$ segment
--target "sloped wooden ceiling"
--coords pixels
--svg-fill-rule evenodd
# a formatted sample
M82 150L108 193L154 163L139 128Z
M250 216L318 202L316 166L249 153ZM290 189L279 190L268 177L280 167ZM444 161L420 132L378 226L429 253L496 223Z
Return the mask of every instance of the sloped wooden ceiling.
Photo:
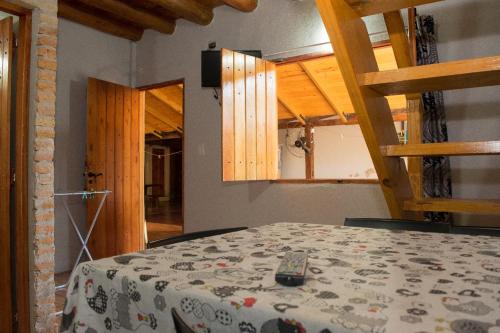
M113 35L135 41L141 40L144 30L151 29L167 34L174 33L177 19L185 19L199 25L208 25L214 18L213 9L218 6L227 5L244 12L253 11L257 6L257 0L59 0L58 16L93 28Z
M179 84L161 88L149 90L146 93L145 100L146 104L145 125L145 134L152 134L159 137L172 132L183 133L183 84Z
M337 116L341 123L353 118L354 109L341 73L334 55L330 55L313 59L285 63L277 66L278 82L279 120L284 121L295 120L304 124L304 119L316 119ZM384 46L375 48L375 54L380 70L397 69L395 57L391 46ZM406 96L389 96L388 100L393 113L400 113L406 111Z

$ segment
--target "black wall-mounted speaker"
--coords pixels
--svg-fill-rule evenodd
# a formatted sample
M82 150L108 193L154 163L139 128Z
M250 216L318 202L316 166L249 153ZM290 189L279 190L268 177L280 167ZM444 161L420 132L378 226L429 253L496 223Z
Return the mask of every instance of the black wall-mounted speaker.
M216 51L208 50L206 51L202 51L201 55L202 61L202 87L208 87L217 88L221 87L221 51ZM259 58L262 58L262 51L258 50L240 50L238 51L234 51Z

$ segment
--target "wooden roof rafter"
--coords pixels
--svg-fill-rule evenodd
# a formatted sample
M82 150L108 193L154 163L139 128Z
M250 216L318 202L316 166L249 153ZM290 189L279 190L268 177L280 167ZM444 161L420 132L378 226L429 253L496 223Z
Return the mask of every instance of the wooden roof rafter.
M177 19L181 18L200 25L207 25L214 19L213 9L218 6L227 5L244 12L253 11L257 6L257 0L126 0L59 0L58 16L90 27L103 32L134 41L140 40L145 29L153 29L166 34L174 33Z
M110 17L106 17L97 13L90 8L78 4L74 2L64 1L59 1L58 10L58 16L83 25L93 28L102 32L133 41L141 40L144 30L131 25L127 26L125 23Z
M289 113L294 116L297 120L297 121L303 125L305 125L306 124L304 116L295 110L281 97L279 93L278 94L278 103L280 103L287 111Z
M109 13L114 13L122 19L124 20L133 22L145 28L153 29L166 34L172 34L175 29L175 20L157 16L145 10L134 7L118 0L77 0L80 2L90 7L94 7Z
M183 95L182 89L177 89L177 86L175 86L171 87L179 91L179 96L175 96L178 98L174 98L168 94L165 90L165 88L155 89L149 90L148 93L149 93L160 100L169 107L173 110L179 114L183 114L182 99L182 93Z
M158 129L159 127L163 128L162 132L164 131L168 131L173 130L178 132L182 134L183 130L182 125L166 117L162 117L162 115L155 109L151 107L146 105L146 119L151 117L151 121L157 124L162 124L160 126L156 125ZM148 120L145 121L148 122Z
M308 122L312 125L316 127L325 126L350 125L355 125L359 124L358 118L356 114L347 114L347 122L342 121L337 115L335 118L330 117L326 118L324 116L308 118ZM407 121L408 117L408 113L406 109L399 109L397 110L392 110L392 116L394 122L398 122ZM279 129L296 128L300 128L305 125L297 121L281 120L279 123Z
M306 122L317 117L338 115L337 122L349 123L354 110L348 91L337 62L335 54L330 53L319 55L308 55L281 62L278 66L279 97L286 102L288 109L292 109L296 115L301 115ZM391 70L397 68L397 63L392 46L385 41L373 46L379 69L384 70ZM386 97L392 111L407 108L407 100L405 95ZM285 111L284 105L279 104L279 120L286 121L292 120L296 117Z
M307 62L298 62L299 65L303 70L307 76L315 86L327 102L333 111L333 113L338 115L343 122L347 122L347 118L336 106L332 96L331 95L328 90L324 88L322 80L319 76L310 66Z
M146 92L146 112L151 115L159 119L180 133L183 133L183 123L182 116L179 114L167 104L166 104L149 92Z
M166 122L154 115L149 112L145 111L147 112L145 119L146 132L150 132L155 131L163 132L173 131L176 129L170 125Z

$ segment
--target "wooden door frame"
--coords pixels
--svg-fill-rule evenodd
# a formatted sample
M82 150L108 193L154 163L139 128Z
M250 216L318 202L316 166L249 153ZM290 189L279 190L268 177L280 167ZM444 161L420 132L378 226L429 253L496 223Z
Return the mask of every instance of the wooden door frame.
M29 102L31 47L32 21L32 10L15 4L0 0L0 11L19 17L19 30L17 38L17 65L16 72L11 74L16 78L16 101L15 144L15 162L16 166L15 187L15 208L16 212L15 225L15 263L14 272L16 284L15 293L16 303L13 310L16 320L13 324L17 327L19 333L30 332L29 279L29 234L28 211L28 166Z
M186 154L186 146L185 137L186 133L185 110L185 95L186 97L185 91L186 89L185 78L181 78L179 79L171 80L153 84L137 87L141 91L145 91L158 88L161 88L178 84L182 84L183 86L182 120L183 121L182 146L182 211L182 231L184 234L185 220L185 178L186 172L185 168ZM147 235L147 225L144 233ZM145 117L141 120L145 123ZM143 150L140 154L144 154ZM140 176L144 178L144 174Z

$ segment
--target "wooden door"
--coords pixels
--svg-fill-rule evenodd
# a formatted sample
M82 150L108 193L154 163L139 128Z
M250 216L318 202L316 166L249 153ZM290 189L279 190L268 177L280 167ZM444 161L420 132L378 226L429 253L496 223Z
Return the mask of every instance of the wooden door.
M94 258L101 258L140 250L144 248L144 140L144 112L145 104L144 93L139 90L91 78L88 83L88 103L87 156L86 163L87 171L99 175L91 182L92 178L88 178L87 189L113 191L108 197L89 243ZM90 223L99 203L99 199L90 199L88 203L88 219Z
M11 214L10 210L11 204L10 200L11 178L11 125L11 105L10 101L11 91L11 85L12 51L13 41L12 16L0 21L0 268L0 280L3 286L0 290L0 332L12 332L13 315L12 306L12 276L11 251L12 247L11 240Z
M223 181L266 180L278 179L278 113L276 67L274 63L223 48L222 53L222 173Z

